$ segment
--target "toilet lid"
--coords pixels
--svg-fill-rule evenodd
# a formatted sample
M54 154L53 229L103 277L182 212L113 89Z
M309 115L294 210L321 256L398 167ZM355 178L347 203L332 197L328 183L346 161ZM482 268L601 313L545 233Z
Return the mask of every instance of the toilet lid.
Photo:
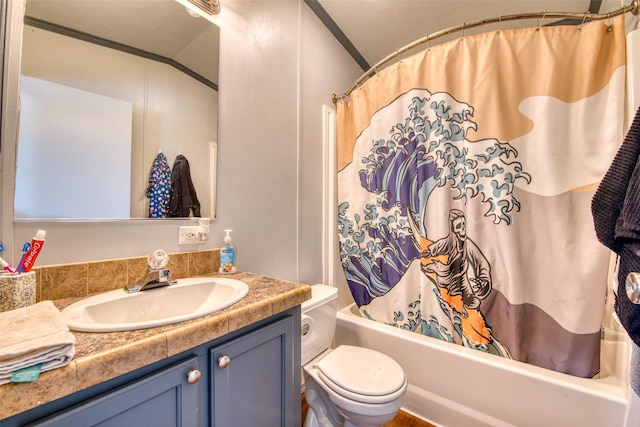
M404 371L395 360L379 352L366 348L342 345L332 351L318 363L318 371L333 385L345 390L350 394L375 397L387 396L399 391L405 384L405 378ZM331 384L326 384L338 393L342 392Z

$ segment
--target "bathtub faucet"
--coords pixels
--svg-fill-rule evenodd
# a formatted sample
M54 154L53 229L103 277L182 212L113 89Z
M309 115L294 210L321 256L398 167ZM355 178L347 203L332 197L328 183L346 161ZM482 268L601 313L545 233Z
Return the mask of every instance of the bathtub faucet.
M167 286L174 284L178 281L171 279L171 271L168 269L151 270L150 268L144 276L134 282L124 286L124 290L129 293L133 293L146 290Z

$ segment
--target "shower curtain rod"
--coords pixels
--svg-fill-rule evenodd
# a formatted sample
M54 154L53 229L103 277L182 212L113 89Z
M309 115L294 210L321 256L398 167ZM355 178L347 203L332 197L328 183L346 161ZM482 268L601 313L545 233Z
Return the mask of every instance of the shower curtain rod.
M334 104L348 97L363 82L377 73L379 68L383 65L400 55L423 44L444 36L469 29L489 24L526 19L567 18L582 20L582 24L588 21L604 20L630 12L637 16L640 11L640 0L633 0L629 5L605 14L597 14L589 12L582 13L568 12L540 12L509 15L475 21L448 28L428 35L408 44L392 53L375 64L359 77L348 91L341 95L332 94Z

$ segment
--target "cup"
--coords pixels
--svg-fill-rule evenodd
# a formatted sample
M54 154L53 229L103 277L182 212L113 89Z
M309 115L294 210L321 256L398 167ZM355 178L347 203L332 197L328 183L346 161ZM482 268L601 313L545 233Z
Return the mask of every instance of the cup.
M8 311L14 309L28 306L36 303L36 272L32 272L16 274L4 274L0 275L0 312Z

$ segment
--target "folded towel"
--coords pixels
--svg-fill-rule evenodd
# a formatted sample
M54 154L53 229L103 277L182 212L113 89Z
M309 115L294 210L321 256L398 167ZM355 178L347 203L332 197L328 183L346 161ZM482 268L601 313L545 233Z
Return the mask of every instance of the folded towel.
M75 350L75 337L70 332L59 311L51 301L43 301L30 306L0 313L0 385L11 382L11 376L14 371L42 363L41 372L65 366L72 360Z

